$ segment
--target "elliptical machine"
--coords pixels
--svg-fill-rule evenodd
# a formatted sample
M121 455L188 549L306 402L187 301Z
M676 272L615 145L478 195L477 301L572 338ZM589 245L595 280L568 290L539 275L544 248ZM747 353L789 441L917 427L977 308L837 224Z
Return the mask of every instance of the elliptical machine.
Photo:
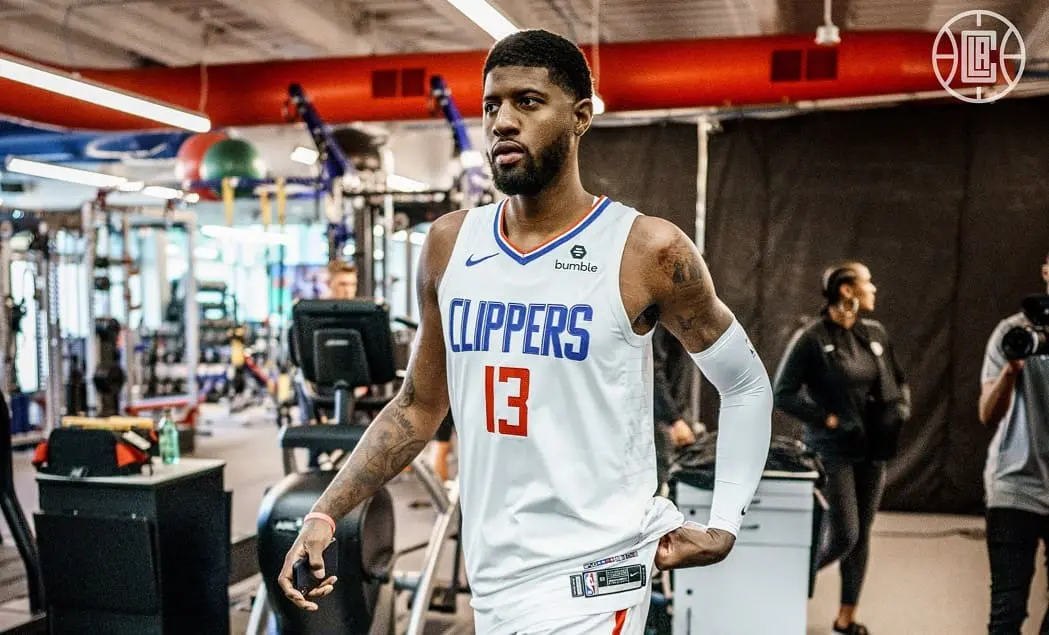
M385 487L340 520L335 535L339 550L334 592L319 601L315 613L301 610L286 599L276 580L286 555L298 535L304 517L358 443L367 426L351 424L356 408L376 412L393 398L355 400L353 388L391 383L397 378L390 319L386 306L367 299L347 300L302 300L292 309L291 357L313 389L307 397L318 407L333 413L334 424L284 425L279 437L284 457L285 477L267 492L260 509L257 526L259 567L263 580L254 599L247 635L330 635L349 633L394 635L396 619L394 605L396 589L413 592L406 634L420 635L433 599L437 610L454 613L457 593L469 590L458 585L461 547L457 538L452 583L447 589L435 589L435 575L442 547L459 523L458 489L454 483L447 490L421 456L414 461L412 474L421 480L438 515L426 547L423 566L418 574L402 576L393 574L394 554L394 515L392 498ZM293 453L296 447L343 457L333 465L299 472Z

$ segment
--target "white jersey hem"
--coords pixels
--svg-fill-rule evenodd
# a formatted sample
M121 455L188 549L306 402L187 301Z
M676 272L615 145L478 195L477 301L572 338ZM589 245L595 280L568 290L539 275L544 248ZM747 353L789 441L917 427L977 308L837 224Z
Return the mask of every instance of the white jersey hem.
M548 621L617 611L635 606L642 601L651 585L656 551L661 537L685 524L684 516L668 498L653 497L644 521L639 540L632 545L619 546L597 556L561 567L555 572L515 585L487 598L476 598L470 603L474 610L475 630L478 635L509 635ZM593 596L574 596L571 577L642 566L646 573L643 584L625 591Z

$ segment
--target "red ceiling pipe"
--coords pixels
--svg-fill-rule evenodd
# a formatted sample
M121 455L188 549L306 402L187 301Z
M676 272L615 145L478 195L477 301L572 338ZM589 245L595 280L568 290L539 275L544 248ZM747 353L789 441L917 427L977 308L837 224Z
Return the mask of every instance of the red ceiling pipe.
M934 33L907 31L844 33L837 51L833 78L772 82L772 60L776 51L802 51L803 60L829 50L814 44L814 34L605 44L599 48L599 88L608 112L734 105L777 104L803 100L874 95L940 89L931 65ZM391 71L402 83L428 85L427 78L437 73L445 77L465 117L479 117L482 91L482 69L487 51L318 59L209 66L205 110L215 127L284 124L283 108L289 83L300 83L328 122L413 120L431 118L426 96L403 96L399 84L395 96L375 96L373 72ZM73 128L107 130L138 130L164 127L154 122L0 79L0 113L40 123ZM201 72L198 67L121 70L84 70L82 76L194 110L200 107Z

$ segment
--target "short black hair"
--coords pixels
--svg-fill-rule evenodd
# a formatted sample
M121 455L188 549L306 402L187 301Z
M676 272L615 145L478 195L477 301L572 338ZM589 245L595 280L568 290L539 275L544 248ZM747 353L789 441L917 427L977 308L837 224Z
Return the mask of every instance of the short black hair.
M511 66L535 67L548 69L550 80L578 100L592 98L593 94L591 72L588 62L578 46L564 37L543 29L528 29L515 32L496 42L490 50L485 63L482 79L482 84L490 71L496 67Z

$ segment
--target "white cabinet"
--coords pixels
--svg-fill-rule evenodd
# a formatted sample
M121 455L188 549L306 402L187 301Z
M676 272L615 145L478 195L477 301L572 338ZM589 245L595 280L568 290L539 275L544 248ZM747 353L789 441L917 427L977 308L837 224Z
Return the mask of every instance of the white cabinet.
M806 630L813 520L813 481L817 474L765 473L744 519L734 549L724 561L710 566L673 571L674 635L804 635ZM713 492L678 482L676 486L676 503L687 519L703 524L708 523Z

